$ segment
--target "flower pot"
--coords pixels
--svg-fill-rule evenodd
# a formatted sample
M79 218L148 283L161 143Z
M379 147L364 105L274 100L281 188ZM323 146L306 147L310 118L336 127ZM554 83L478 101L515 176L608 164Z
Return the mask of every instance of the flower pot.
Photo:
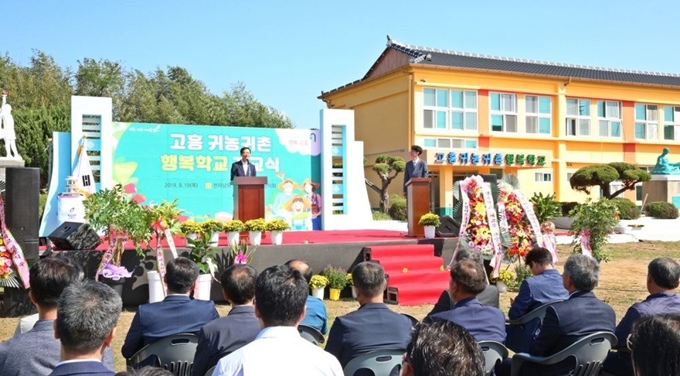
M320 287L322 288L312 289L312 296L318 298L318 299L323 300L324 296L325 287Z
M329 297L330 300L333 301L338 301L340 297L340 293L341 291L340 289L330 288Z
M234 243L238 244L240 239L239 240L240 233L236 231L229 231L231 232L227 232L227 237L228 245L233 245Z
M271 231L272 237L272 244L276 245L280 245L282 244L283 236L283 231Z
M195 233L188 233L190 234L186 234L185 238L188 239L195 240L197 238L197 234ZM186 247L189 248L194 248L194 246L193 245L189 243L189 242L187 239L186 243Z
M149 293L149 303L159 302L163 300L165 296L163 288L163 283L161 279L160 274L156 271L148 271L147 273Z
M424 226L424 232L425 238L430 239L436 238L435 237L435 226Z
M210 274L201 274L198 278L196 283L196 287L194 291L194 299L201 300L205 300L209 302L211 293L212 277Z
M212 247L217 247L219 243L219 237L220 233L218 232L214 232L211 236L209 244Z
M122 298L123 288L126 278L121 278L117 280L105 277L101 275L99 277L99 281L109 286Z
M250 231L249 233L249 237L250 245L254 245L259 246L261 243L262 236L262 232L258 231Z
M504 282L499 280L499 281L496 282L496 285L498 289L499 293L503 293L507 292L507 286Z

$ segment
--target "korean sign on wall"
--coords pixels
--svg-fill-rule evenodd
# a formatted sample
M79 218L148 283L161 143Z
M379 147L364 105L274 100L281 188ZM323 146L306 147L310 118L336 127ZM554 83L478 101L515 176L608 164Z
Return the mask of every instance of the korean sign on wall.
M302 200L304 205L291 205L293 198L306 198L303 182L308 181L318 182L320 175L319 155L321 148L318 130L209 126L197 126L137 123L114 123L114 152L113 181L123 185L128 192L134 194L135 199L145 204L158 203L179 198L179 205L186 215L200 221L208 218L229 219L233 212L233 188L230 181L231 164L240 160L239 150L243 147L249 147L251 151L250 163L254 165L258 176L266 176L269 183L265 190L265 202L268 218L279 217L290 220L297 218L300 225L298 229L305 229L311 221L311 208L306 204L309 200Z
M435 153L435 158L434 163L440 163L464 165L479 166L499 166L503 165L510 166L544 166L546 162L546 157L533 154L513 154L491 153L455 152L447 153Z

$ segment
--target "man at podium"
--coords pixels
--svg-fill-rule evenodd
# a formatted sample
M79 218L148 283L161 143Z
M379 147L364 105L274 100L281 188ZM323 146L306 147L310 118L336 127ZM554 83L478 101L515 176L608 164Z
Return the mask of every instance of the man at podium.
M405 168L404 178L403 185L403 192L405 197L407 194L407 190L406 183L412 178L424 178L428 177L428 171L426 162L419 159L419 157L422 153L423 149L417 145L413 145L410 150L410 155L412 160L407 162Z
M231 178L232 183L235 177L246 176L256 176L256 169L254 165L249 163L249 159L251 151L249 147L242 147L240 150L241 160L233 163L231 169Z

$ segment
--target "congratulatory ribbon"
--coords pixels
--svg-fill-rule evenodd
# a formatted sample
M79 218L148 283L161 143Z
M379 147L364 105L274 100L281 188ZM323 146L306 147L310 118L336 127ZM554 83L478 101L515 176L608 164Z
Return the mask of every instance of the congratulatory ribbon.
M19 275L21 281L25 289L29 289L30 287L28 266L25 259L21 248L17 241L16 241L7 227L5 217L5 207L4 200L0 194L0 232L6 248L11 255Z

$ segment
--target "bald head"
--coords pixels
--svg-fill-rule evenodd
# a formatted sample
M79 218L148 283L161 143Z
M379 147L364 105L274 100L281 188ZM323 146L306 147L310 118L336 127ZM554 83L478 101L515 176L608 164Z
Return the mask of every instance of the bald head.
M313 269L308 265L306 261L297 259L289 260L285 265L291 269L296 270L302 274L308 283L310 282L313 274Z

